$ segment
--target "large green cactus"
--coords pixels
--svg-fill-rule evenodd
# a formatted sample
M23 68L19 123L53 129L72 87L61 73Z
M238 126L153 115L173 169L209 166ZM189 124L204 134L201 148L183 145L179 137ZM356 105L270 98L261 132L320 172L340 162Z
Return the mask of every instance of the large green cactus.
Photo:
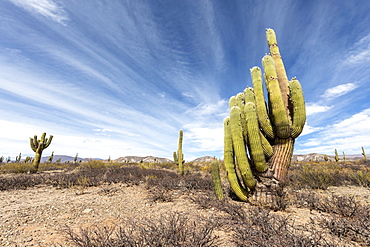
M290 81L288 80L277 43L275 33L272 29L266 29L266 36L270 51L270 54L263 57L262 62L268 98L267 105L265 99L261 69L255 66L250 70L253 88L247 88L242 92L230 98L230 117L225 118L224 123L225 141L224 156L224 163L231 188L240 199L274 207L278 206L281 194L293 153L294 141L302 132L306 119L305 103L301 86L298 80L294 78Z
M51 134L49 138L45 138L46 134L47 133L43 133L41 136L40 140L37 139L37 135L34 136L34 138L30 138L30 144L31 148L35 153L35 157L33 163L33 168L31 172L34 173L35 173L38 171L40 162L42 155L43 150L47 148L50 144L53 138L53 137Z
M175 152L173 153L174 161L178 166L180 175L184 175L184 156L182 150L183 132L183 131L181 128L179 132L178 148L177 153Z

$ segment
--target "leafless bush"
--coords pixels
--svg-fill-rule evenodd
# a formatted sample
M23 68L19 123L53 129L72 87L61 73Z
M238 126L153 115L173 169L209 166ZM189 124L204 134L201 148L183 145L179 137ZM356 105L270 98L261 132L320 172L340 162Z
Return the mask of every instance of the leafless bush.
M197 217L197 220L192 220L183 214L176 212L161 217L156 220L146 218L140 219L134 218L126 220L122 224L110 227L101 227L97 226L81 229L77 232L67 227L64 231L67 241L79 247L88 247L93 246L100 247L107 246L111 247L126 246L133 246L137 247L144 246L154 247L159 246L185 246L189 247L198 246L218 246L220 243L219 237L215 235L215 231L219 226L217 219Z
M336 195L332 194L328 196L320 196L312 191L302 191L300 192L296 192L296 202L295 200L296 205L308 208L312 210L316 210L322 212L328 213L335 214L346 217L350 217L356 214L360 207L360 203L352 196L343 195Z
M234 224L234 231L233 242L238 246L257 246L261 247L294 246L337 246L334 244L324 239L322 233L312 228L307 228L298 230L294 227L293 222L290 218L276 215L267 210L256 207L252 208L244 214L240 214L242 216L237 224Z
M332 234L339 237L344 240L357 242L362 246L370 246L370 208L367 204L367 206L357 206L356 211L352 214L343 214L339 216L320 217L320 225L324 228L328 229L330 232Z

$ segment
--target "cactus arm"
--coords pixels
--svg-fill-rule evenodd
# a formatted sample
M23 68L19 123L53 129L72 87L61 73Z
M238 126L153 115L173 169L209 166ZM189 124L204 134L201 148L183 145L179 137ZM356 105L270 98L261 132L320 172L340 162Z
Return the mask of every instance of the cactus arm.
M233 106L230 111L230 121L232 138L234 150L239 169L245 185L250 189L254 188L256 184L256 181L252 173L246 152L245 144L243 135L241 117L241 109L237 106Z
M44 145L44 149L47 149L45 148L49 147L50 144L53 138L53 137L51 134L50 137L45 139Z
M287 76L283 61L281 56L277 42L276 35L273 29L266 29L266 37L270 52L271 55L274 61L278 80L281 92L282 97L287 115L289 115L288 103L289 97L288 79Z
M213 160L211 164L211 168L212 178L214 186L215 193L217 198L220 200L221 200L225 197L224 196L222 188L220 176L219 171L219 164L217 160Z
M227 117L224 120L224 165L226 170L229 183L232 189L239 199L243 201L247 201L248 197L247 198L248 193L242 186L236 172L236 167L234 161L234 154L231 133L230 119L231 118Z
M249 87L244 90L245 100L245 105L249 103L249 102L254 104L255 106L257 119L257 123L254 123L254 131L251 132L254 134L258 132L259 132L260 139L261 141L259 145L257 146L262 145L263 152L267 158L271 157L273 154L273 149L269 142L263 134L260 129L260 124L258 116L257 101L254 89L250 87ZM243 114L248 118L248 113ZM252 115L256 115L253 112ZM272 132L272 128L270 124L271 130ZM264 101L263 104L265 104ZM247 134L250 135L252 134ZM248 140L249 142L249 137Z
M33 151L36 152L37 146L37 144L36 146L34 141L35 139L34 138L30 138L30 146Z
M244 91L236 95L236 106L238 106L241 110L241 120L243 135L244 139L247 140L246 125L246 120L244 111L241 109L244 109L245 101Z
M262 81L262 75L261 71L259 67L255 66L250 70L252 81L252 82L254 89L256 104L257 114L259 123L263 131L267 136L270 139L274 139L275 135L271 124L267 110L266 103L264 96L263 86Z
M248 142L251 159L252 159L255 167L258 172L262 172L267 171L268 167L266 163L265 156L263 150L260 136L260 132L258 124L257 113L256 114L255 104L251 102L247 102L245 106L245 114L247 117L247 128Z
M297 138L301 133L305 124L306 120L306 114L305 103L301 86L299 82L299 81L294 78L289 82L290 96L290 100L292 104L293 109L292 124L292 132L291 134L292 138Z
M261 146L262 144L263 151L267 159L269 159L274 153L272 145L271 145L267 139L263 134L264 133L260 132Z
M229 102L229 106L230 108L236 105L236 96L232 96L231 98L230 96Z
M281 138L288 138L290 135L290 129L289 120L285 110L285 108L279 84L275 67L274 61L270 55L265 55L262 61L265 72L265 78L268 92L269 96L269 102L271 107L271 111L276 131L276 135Z
M245 104L249 102L251 102L255 104L256 104L255 101L255 96L254 89L250 87L246 87L248 88L244 89L244 100Z

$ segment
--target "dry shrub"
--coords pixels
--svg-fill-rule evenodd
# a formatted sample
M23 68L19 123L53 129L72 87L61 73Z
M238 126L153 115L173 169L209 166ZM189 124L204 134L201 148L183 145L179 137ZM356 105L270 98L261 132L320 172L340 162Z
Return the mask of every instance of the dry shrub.
M234 234L233 241L237 246L264 246L268 247L295 246L336 246L336 244L328 241L323 238L323 234L314 228L306 228L297 230L294 226L293 222L290 218L273 214L269 211L258 207L252 207L247 212L238 214L242 217L233 225Z
M338 185L337 181L340 181L340 166L333 164L328 165L324 164L325 165L319 164L314 164L312 165L303 165L296 170L295 172L290 175L291 184L296 185L300 187L306 187L314 189L326 189L330 186Z
M0 173L31 173L29 172L33 169L33 165L32 163L16 162L13 162L9 163L1 163L0 166Z
M200 216L193 220L181 213L175 212L162 216L157 219L152 219L146 218L138 219L133 217L124 221L119 225L108 227L101 227L97 226L81 229L77 232L67 227L64 231L67 241L79 247L88 247L92 246L99 247L108 246L112 247L125 246L133 246L137 247L144 246L170 246L185 246L189 247L194 246L217 246L220 244L219 237L215 235L215 231L219 226L218 220L211 218L204 218Z

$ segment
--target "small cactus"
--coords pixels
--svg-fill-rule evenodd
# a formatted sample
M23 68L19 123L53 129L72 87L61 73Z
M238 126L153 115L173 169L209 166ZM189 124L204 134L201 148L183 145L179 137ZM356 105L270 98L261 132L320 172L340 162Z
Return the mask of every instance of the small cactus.
M183 132L183 131L181 128L179 132L178 148L177 153L175 152L173 153L174 161L178 166L180 175L184 175L184 156L182 150Z
M327 163L329 160L329 159L328 155L325 154L324 157L324 159Z
M52 163L53 161L54 155L54 151L51 152L53 153L49 156L48 161L48 162Z
M78 155L78 154L77 152L74 158L74 163L77 163Z
M343 150L343 161L346 162L346 156Z
M214 186L215 193L217 198L220 200L224 199L224 196L222 188L220 176L219 171L219 163L216 159L212 161L211 166L212 178Z
M362 149L362 154L364 157L365 162L367 159L366 154L363 146ZM1 163L1 162L0 161L0 163Z
M339 162L339 156L336 148L335 151L335 161L338 162Z
M21 153L17 156L16 155L16 160L14 161L19 162L21 161L21 157L22 157Z
M31 148L35 153L35 157L33 163L33 168L31 172L35 174L38 170L42 155L43 150L47 148L50 144L53 138L53 137L51 134L49 138L45 138L46 134L47 133L43 133L41 136L40 140L38 140L36 135L35 134L34 138L30 138L30 144Z

